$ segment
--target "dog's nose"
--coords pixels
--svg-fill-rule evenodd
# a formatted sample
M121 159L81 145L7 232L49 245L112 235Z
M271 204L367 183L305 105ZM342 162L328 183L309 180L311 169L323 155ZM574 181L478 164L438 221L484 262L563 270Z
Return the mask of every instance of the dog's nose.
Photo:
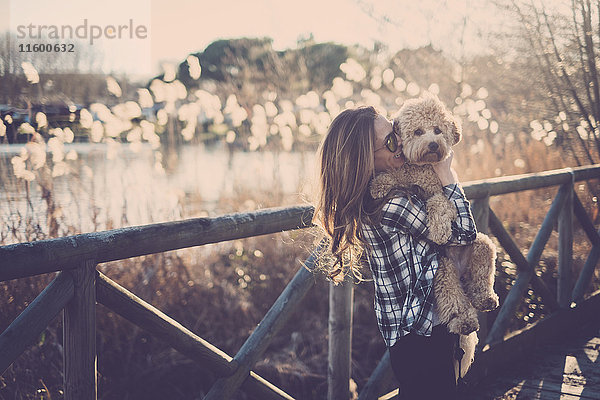
M439 147L438 143L434 142L430 142L428 146L429 150L432 151L437 151Z

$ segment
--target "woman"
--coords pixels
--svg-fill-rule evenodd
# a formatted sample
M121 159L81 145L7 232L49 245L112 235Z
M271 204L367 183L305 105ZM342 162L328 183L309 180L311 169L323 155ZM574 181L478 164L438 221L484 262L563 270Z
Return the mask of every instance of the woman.
M320 185L315 214L315 222L322 227L329 239L330 250L335 262L330 274L334 281L341 281L346 273L358 273L361 259L367 260L372 273L375 287L375 310L380 331L390 352L392 367L400 386L401 398L406 400L453 399L456 391L456 380L454 370L454 347L457 337L438 321L433 292L433 280L439 261L438 247L426 240L428 230L425 203L414 193L398 191L377 202L369 196L369 182L376 173L400 167L405 163L398 137L390 122L372 107L360 107L343 111L333 121L319 149L320 169ZM444 193L456 206L459 214L452 227L453 234L449 244L469 244L475 239L476 230L469 206L452 167L452 156L433 167L444 186Z

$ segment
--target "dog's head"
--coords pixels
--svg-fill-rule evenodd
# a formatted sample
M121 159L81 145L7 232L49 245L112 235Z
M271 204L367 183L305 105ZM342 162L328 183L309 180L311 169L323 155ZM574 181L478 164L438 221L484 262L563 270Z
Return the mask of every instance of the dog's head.
M461 140L462 130L460 123L446 108L436 95L426 94L419 98L406 100L394 121L395 128L399 130L403 151L407 162L414 164L421 164L436 163L448 157L452 146L456 144Z

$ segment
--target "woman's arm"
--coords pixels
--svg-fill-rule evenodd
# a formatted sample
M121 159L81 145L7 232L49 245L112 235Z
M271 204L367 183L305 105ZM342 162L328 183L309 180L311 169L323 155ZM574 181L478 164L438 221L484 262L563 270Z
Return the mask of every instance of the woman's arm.
M458 179L456 172L452 167L454 153L451 151L450 155L439 163L433 164L433 168L440 179L443 186L443 193L456 208L457 212L457 218L453 221L451 226L452 232L447 244L460 245L471 244L475 239L477 233L475 223L470 210L470 205L463 192Z
M466 198L462 189L458 183L453 183L443 187L443 192L455 206L457 211L457 217L452 223L451 229L452 231L448 244L453 245L464 245L472 243L475 239L477 234L476 226L472 215L469 202Z

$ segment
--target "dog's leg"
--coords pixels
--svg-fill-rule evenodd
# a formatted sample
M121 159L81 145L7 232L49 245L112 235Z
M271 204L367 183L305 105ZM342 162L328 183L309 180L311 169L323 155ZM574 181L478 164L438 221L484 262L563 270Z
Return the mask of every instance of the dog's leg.
M457 271L455 267L449 259L445 257L440 257L440 263L434 279L434 291L437 304L437 311L442 323L446 323L450 332L460 334L466 335L479 329L479 325L476 311L467 298L461 286Z
M435 243L440 244L446 244L449 240L452 234L452 223L457 217L457 211L455 206L441 193L437 193L428 199L426 204L429 230L428 238Z
M472 245L472 250L471 255L466 265L466 269L461 279L468 297L475 308L481 311L490 311L498 307L499 301L497 294L494 291L496 248L494 244L488 236L479 232L475 241Z

